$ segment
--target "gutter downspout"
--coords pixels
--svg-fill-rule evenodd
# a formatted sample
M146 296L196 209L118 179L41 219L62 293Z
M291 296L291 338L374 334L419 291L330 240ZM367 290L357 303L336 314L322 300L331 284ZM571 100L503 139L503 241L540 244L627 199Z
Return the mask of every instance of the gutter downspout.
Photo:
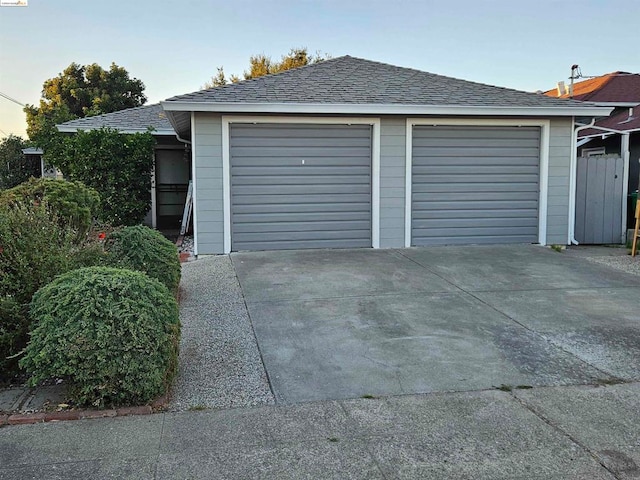
M177 133L176 132L175 136L177 140L188 145L191 145L191 141L189 140L184 139Z
M630 171L630 135L628 132L621 135L621 150L623 161L623 181L622 204L622 222L621 243L624 244L627 239L627 201L629 181Z
M577 245L580 243L575 239L575 224L576 204L577 182L577 138L580 131L593 127L597 118L593 117L590 124L580 126L574 129L571 141L570 177L569 217L568 239L570 244Z

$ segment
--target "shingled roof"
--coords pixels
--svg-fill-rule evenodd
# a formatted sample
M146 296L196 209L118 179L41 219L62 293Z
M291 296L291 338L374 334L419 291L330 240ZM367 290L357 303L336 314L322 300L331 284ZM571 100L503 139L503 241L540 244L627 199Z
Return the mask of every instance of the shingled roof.
M640 103L640 74L629 73L629 72L616 71L608 74L575 83L573 87L573 99L583 101L613 103L617 102L628 103ZM559 97L556 89L545 92L545 95L557 98L569 98L569 94L566 93Z
M348 56L344 56L280 73L169 98L163 103L164 109L173 110L171 104L184 103L199 104L285 104L402 105L459 106L541 107L568 107L567 101L551 98L543 95L477 83Z
M108 127L116 129L124 133L132 133L145 132L150 128L154 129L152 133L159 135L175 135L175 132L164 111L160 104L153 104L132 108L111 113L77 119L73 120L57 125L58 130L62 132L75 132L79 130L90 130Z

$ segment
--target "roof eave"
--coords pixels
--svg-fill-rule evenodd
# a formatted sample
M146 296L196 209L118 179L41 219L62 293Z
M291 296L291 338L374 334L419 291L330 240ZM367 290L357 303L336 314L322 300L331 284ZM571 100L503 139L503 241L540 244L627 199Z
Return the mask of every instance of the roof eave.
M104 125L91 127L87 126L79 127L64 125L55 125L60 133L76 133L79 131L91 131L106 127L116 129L119 133L128 134L144 133L149 132L155 136L175 136L175 131L171 129L154 129L150 130L146 128L145 129L129 128L120 128Z
M371 104L334 104L312 103L246 103L232 102L226 103L175 101L161 101L161 105L167 112L187 112L191 111L204 112L233 113L267 113L298 114L341 114L402 115L458 115L481 116L608 116L613 109L609 107L590 105L547 107L540 107L480 106L438 105Z

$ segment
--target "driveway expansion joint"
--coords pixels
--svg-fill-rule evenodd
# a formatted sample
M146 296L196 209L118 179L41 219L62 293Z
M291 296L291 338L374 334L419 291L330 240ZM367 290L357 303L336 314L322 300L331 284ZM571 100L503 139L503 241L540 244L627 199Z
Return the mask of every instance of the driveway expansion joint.
M593 451L584 443L579 440L554 422L534 406L529 404L521 398L517 397L513 392L509 392L509 394L516 402L552 428L577 446L596 461L604 469L616 479L621 480L623 479L607 466L597 453Z

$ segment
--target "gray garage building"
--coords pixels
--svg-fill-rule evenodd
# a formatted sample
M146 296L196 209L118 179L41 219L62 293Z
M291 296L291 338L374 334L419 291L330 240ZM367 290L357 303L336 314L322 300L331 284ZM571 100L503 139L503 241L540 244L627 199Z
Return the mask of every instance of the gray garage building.
M281 73L171 98L161 103L177 135L191 140L194 189L194 226L197 254L213 254L247 250L368 247L379 248L450 244L511 243L569 244L572 236L575 180L572 150L574 117L606 116L611 109L436 75L419 71L346 56Z

